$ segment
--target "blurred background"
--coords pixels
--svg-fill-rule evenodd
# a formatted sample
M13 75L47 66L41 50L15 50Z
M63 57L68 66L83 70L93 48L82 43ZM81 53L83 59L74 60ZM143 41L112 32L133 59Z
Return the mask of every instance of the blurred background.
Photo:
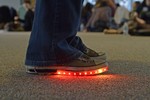
M82 12L81 17L81 22L79 26L79 31L84 32L102 32L108 34L128 34L132 35L143 34L149 35L150 31L149 32L150 24L150 11L150 0L84 0ZM34 17L35 0L0 0L0 30L9 31L31 31Z

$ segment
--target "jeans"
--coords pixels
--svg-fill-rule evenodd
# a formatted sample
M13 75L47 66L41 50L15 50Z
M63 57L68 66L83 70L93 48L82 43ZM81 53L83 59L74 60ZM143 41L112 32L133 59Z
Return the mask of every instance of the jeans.
M81 39L77 36L76 35L79 27L82 5L83 1L81 0L36 0L35 16L34 19L32 31L30 37L28 48L27 50L25 64L31 66L48 66L66 63L75 59L84 54L82 53L85 49L85 47Z

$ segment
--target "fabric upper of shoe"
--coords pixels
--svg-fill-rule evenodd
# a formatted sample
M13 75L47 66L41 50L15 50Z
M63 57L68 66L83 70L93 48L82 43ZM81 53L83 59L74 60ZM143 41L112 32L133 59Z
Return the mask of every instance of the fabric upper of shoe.
M83 53L90 57L96 57L105 55L105 53L103 52L98 53L95 51L91 49L86 47L85 51L83 51Z
M63 65L67 66L78 67L83 67L96 66L106 62L107 61L103 59L95 60L88 56L84 54L78 58L73 60L73 61L63 64Z

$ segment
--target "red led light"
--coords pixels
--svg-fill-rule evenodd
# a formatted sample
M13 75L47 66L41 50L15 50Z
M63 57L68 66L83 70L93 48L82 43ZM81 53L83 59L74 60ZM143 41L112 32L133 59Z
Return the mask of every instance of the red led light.
M77 76L82 76L87 75L85 76L91 75L95 75L100 74L104 72L108 71L108 67L107 66L99 69L86 71L70 71L60 70L56 70L58 71L54 74L61 75Z
M104 72L100 69L97 71L100 73Z

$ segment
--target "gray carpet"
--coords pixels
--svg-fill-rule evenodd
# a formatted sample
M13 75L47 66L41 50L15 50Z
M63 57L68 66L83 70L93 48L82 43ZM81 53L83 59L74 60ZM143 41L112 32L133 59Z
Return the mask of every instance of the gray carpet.
M118 35L105 35L101 33L79 33L78 35L82 37L83 41L91 48L99 52L104 50L107 54L110 68L108 72L104 74L96 76L84 76L80 77L64 76L48 76L30 75L25 73L24 62L28 41L30 33L0 33L0 93L0 100L150 100L150 37L134 37Z

